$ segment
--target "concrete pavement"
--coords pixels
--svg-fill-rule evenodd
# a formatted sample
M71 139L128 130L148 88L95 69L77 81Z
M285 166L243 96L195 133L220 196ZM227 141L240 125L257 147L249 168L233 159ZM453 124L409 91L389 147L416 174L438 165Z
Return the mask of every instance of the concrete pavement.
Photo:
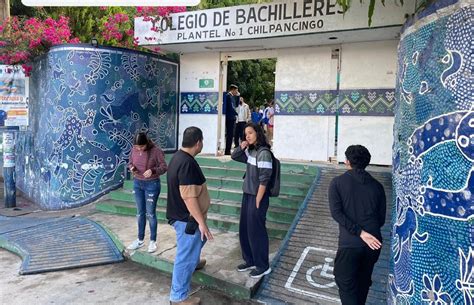
M0 304L136 304L169 304L169 295L171 278L169 274L129 261L117 264L30 275L18 275L21 263L20 257L0 247ZM20 197L18 210L3 208L3 202L0 198L0 215L6 215L12 217L43 217L80 216L106 223L110 226L120 228L116 233L124 236L124 244L135 239L136 229L136 222L134 217L127 217L116 215L109 215L97 212L93 203L80 208L58 211L41 211L32 203ZM192 284L192 288L195 295L201 297L203 305L225 304L244 305L255 304L250 300L244 301L236 300L217 291L196 284ZM158 255L164 247L173 248L174 238L169 225L159 224L159 250L153 255Z
M52 304L72 304L76 305L89 304L155 304L162 305L169 304L169 291L171 279L167 274L134 263L129 261L117 264L55 272L23 276L17 273L22 260L17 256L5 250L0 249L0 300L0 304L18 305L29 304L35 305ZM251 301L240 301L234 300L218 292L203 288L197 285L192 285L194 295L200 297L203 305L225 304L236 305L245 305L256 304Z

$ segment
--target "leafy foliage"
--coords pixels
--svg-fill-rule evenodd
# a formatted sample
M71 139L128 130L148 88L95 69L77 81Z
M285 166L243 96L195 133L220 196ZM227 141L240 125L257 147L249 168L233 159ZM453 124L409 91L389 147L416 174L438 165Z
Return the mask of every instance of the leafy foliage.
M259 60L230 61L228 65L228 84L234 84L238 85L241 95L251 107L263 105L265 99L268 100L273 99L274 91L275 74L274 74L276 63L276 59L263 59Z
M67 17L61 16L58 20L48 17L44 21L34 17L26 19L14 16L3 21L0 25L0 62L10 65L17 64L23 64L29 61L34 57L39 55L45 52L52 46L64 43L76 43L80 41L73 37L68 25L69 21ZM24 67L27 74L30 71Z
M150 50L140 48L135 42L133 25L135 17L143 17L149 20L158 20L166 17L172 13L185 11L186 7L45 7L31 8L23 6L20 0L12 0L11 7L12 17L0 24L0 63L9 64L24 64L31 61L34 57L43 54L52 46L63 43L91 42L92 38L96 38L99 44L138 49L145 51ZM155 26L152 30L159 31Z

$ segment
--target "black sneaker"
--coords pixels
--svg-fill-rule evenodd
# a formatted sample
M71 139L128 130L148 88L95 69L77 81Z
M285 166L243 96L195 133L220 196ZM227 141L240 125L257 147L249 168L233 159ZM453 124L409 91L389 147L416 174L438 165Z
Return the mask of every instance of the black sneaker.
M251 271L250 273L250 277L258 279L259 278L263 277L263 276L268 274L272 271L270 267L269 268L265 270L263 269L256 269Z
M238 265L237 267L237 271L242 272L250 270L255 268L256 267L249 264L245 263L242 264Z

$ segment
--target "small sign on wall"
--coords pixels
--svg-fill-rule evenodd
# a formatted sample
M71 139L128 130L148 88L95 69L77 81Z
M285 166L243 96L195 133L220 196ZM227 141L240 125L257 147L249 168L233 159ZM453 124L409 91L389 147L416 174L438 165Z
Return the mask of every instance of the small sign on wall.
M14 142L15 144L14 134L11 132L4 132L3 135L3 167L15 167L15 161Z
M214 80L212 79L199 79L199 88L214 88Z

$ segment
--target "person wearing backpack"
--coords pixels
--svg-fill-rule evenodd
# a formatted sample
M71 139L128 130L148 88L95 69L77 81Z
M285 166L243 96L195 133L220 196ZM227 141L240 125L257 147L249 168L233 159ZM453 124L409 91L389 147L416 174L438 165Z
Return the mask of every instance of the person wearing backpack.
M271 179L273 171L273 156L263 131L260 125L250 122L245 126L245 140L234 151L231 156L233 160L247 164L243 185L243 191L239 230L239 236L242 254L244 262L236 267L240 273L251 269L250 276L253 278L260 278L270 273L271 269L269 263L269 241L266 226L266 215L269 205L270 189Z

